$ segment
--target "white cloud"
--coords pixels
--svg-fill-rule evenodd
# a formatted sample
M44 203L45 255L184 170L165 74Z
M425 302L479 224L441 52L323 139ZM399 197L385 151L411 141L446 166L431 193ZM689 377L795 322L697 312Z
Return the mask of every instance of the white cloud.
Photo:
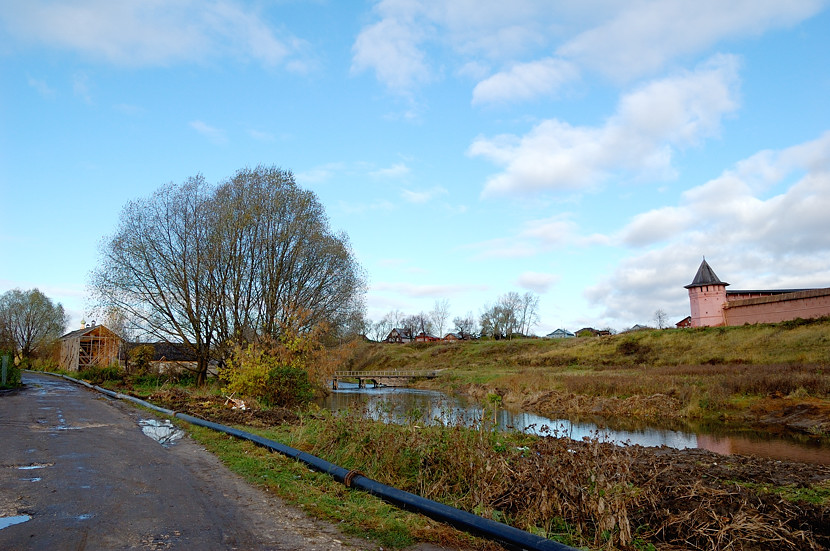
M612 239L602 235L581 235L579 225L571 219L572 215L569 212L543 219L526 221L512 236L483 241L468 245L464 248L476 251L473 258L477 260L484 259L500 258L504 259L529 257L568 247L605 246L611 244Z
M683 286L691 281L703 255L721 278L733 284L732 289L830 287L830 244L825 237L830 234L830 138L829 131L817 139L779 151L763 151L736 164L717 178L685 192L679 204L637 215L618 233L626 244L639 247L659 245L625 259L610 276L587 290L585 294L590 301L605 308L604 316L629 323L649 321L658 307L679 318L688 315L688 296ZM780 193L768 194L776 186L784 186Z
M220 144L226 143L227 139L224 131L213 127L199 120L194 120L189 123L189 126L212 141L213 143Z
M672 177L671 157L674 150L697 144L700 140L718 134L721 117L737 109L737 61L735 57L718 55L696 70L653 81L623 96L614 115L601 127L579 127L554 119L543 121L524 136L505 135L492 138L478 137L467 150L470 155L484 157L504 167L504 171L488 179L482 195L489 196L506 193L548 190L589 189L603 183L613 174L618 173L638 178L647 176L665 179Z
M578 75L578 69L571 63L560 59L548 58L542 60L526 63L516 64L508 70L494 75L478 83L473 90L473 104L513 100L524 100L543 95L550 95L556 92L564 83L575 79Z
M522 274L518 277L517 284L522 288L542 294L548 290L560 280L560 276L553 274L528 271Z
M369 203L350 203L343 201L339 201L337 204L338 209L342 212L348 214L363 214L369 212L390 212L397 209L398 205L386 199L382 199Z
M398 283L383 282L371 285L371 291L376 292L390 292L397 295L412 298L446 298L450 296L461 294L474 290L486 290L486 286L458 284L447 285L435 284L431 285L427 284Z
M422 204L426 203L437 197L446 195L450 192L444 188L439 186L428 189L421 189L415 190L401 189L401 197L406 201L411 203Z
M254 129L249 129L248 133L254 140L269 142L274 141L275 138L273 134L268 132Z
M77 0L70 2L54 2L46 0L27 0L6 5L0 13L0 25L5 26L8 33L22 43L40 43L59 48L65 48L118 65L136 66L161 65L183 62L202 61L215 56L231 56L257 60L266 66L274 66L299 53L305 45L302 41L289 35L280 38L259 14L231 0L180 0L168 2L112 2L108 0Z
M370 177L381 179L399 179L407 176L410 172L409 167L403 163L397 163L389 167L376 170L369 173Z
M595 72L621 82L629 82L665 69L674 59L699 55L723 40L763 34L767 31L793 25L819 12L826 3L821 0L737 0L727 3L717 0L643 0L636 2L597 0L574 3L552 3L542 0L516 0L506 3L501 0L458 0L451 2L436 0L380 0L373 8L375 20L364 27L354 43L352 69L354 73L373 69L378 80L391 89L404 93L440 77L448 62L453 73L482 79L473 93L473 103L524 100L556 92L561 85L587 71ZM490 66L502 66L501 70L488 77L484 72Z
M669 61L679 56L694 54L705 50L723 39L760 34L767 30L790 26L817 13L825 4L820 0L796 0L785 2L774 0L735 0L725 3L719 0L652 0L621 4L622 10L603 24L586 30L558 48L556 54L617 79L625 81L645 75L664 68Z
M352 74L356 74L368 69L374 69L377 78L391 88L403 92L415 85L427 82L433 77L427 65L424 54L419 47L424 37L424 30L418 25L414 25L404 17L390 16L364 29L357 38L353 46Z
M488 59L504 60L545 43L551 33L550 23L557 16L547 3L534 0L515 0L509 3L498 0L458 0L451 2L439 0L380 0L373 9L376 19L361 30L353 45L352 73L356 74L368 70L374 71L377 79L389 88L399 93L408 94L413 88L439 78L443 68L428 58L427 50L436 47L445 48L462 59L454 69L463 73L481 74L483 65L476 57L483 56Z
M35 77L28 76L27 79L28 85L35 89L41 96L45 98L50 99L54 98L56 94L55 90L50 87L44 80L33 78Z

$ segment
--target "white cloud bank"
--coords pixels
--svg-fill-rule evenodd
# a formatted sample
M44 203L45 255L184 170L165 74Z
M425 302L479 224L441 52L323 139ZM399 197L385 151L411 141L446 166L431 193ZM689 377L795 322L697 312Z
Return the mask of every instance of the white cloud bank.
M649 321L658 307L679 318L688 314L688 297L683 285L690 283L703 255L720 277L737 289L830 287L830 189L830 134L829 130L817 139L779 151L764 151L738 163L717 178L683 193L680 204L650 211L636 216L615 238L632 247L649 248L624 260L612 275L586 291L586 297L594 304L604 308L604 317L625 322Z
M636 2L611 2L603 0L553 4L545 0L517 0L507 3L500 0L461 0L450 2L439 0L381 0L374 5L375 21L366 25L356 39L353 48L352 72L372 70L380 82L396 92L409 93L416 87L440 78L448 58L455 74L470 74L469 67L476 67L474 74L483 74L483 68L494 65L502 68L479 81L473 90L473 103L518 101L556 94L563 85L587 71L624 83L664 70L674 59L701 54L722 40L758 35L770 30L792 26L818 13L826 4L821 0L736 0L725 3L718 0L644 0ZM434 51L439 49L445 54L439 57Z
M695 145L703 138L718 134L722 117L738 108L737 58L719 54L695 70L651 82L623 96L614 115L599 127L574 126L556 119L544 120L524 136L504 135L493 138L478 137L467 150L470 155L484 157L505 168L502 172L489 178L483 192L484 196L521 192L582 189L594 187L604 182L612 173L625 172L634 177L652 176L665 179L673 176L671 161L673 150Z
M254 10L231 0L175 0L163 2L92 0L79 0L60 2L44 0L6 3L0 13L0 27L18 42L40 44L77 51L96 59L102 59L115 65L138 66L167 65L182 62L202 62L214 56L232 56L255 60L267 66L274 66L284 62L289 69L303 70L294 58L304 47L304 42L284 32L280 37L262 16Z

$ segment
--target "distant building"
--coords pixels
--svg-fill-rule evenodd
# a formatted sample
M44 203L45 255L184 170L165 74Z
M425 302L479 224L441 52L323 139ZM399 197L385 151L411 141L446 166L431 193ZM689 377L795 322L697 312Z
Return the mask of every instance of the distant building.
M687 316L675 324L677 328L683 328L692 327L691 320L691 316Z
M560 328L546 335L545 334L545 338L555 339L562 338L573 338L575 337L574 333L561 328Z
M383 342L392 343L408 343L413 341L412 333L411 329L395 328L390 331L390 332Z
M161 374L172 373L195 372L198 366L198 362L193 350L185 345L179 343L157 342L142 343L137 342L126 344L127 357L131 359L131 352L136 348L140 346L148 346L152 348L153 352L153 356L149 363L152 372ZM215 362L212 361L208 369L209 373L215 374L216 370Z
M830 315L830 288L767 290L725 290L729 283L721 281L704 258L692 283L685 286L689 293L692 327L719 326L725 325L731 326L760 323L774 323L799 318L814 318Z
M422 331L414 338L415 342L436 342L441 340L441 338L427 333Z
M608 330L598 330L590 327L586 327L579 330L574 334L578 337L603 336L611 335L611 332Z

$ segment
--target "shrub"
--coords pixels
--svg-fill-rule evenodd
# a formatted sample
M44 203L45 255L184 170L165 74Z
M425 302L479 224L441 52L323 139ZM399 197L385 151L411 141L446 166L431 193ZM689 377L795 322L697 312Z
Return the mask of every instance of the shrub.
M278 356L254 344L242 349L238 349L234 356L228 363L228 367L221 371L220 376L227 384L223 391L228 393L253 397L269 407L279 406L288 407L309 402L313 397L313 387L307 371L301 367L294 365L288 365Z
M2 380L0 380L0 388L13 388L19 386L21 383L21 372L19 368L15 366L12 354L5 354L0 350L0 363L5 359L6 365L6 378L5 385L2 384Z
M155 355L155 349L152 345L146 344L142 344L129 351L129 358L128 371L133 375L143 375L149 373L151 363Z
M314 396L313 387L305 370L289 366L277 366L270 369L267 375L265 393L259 398L269 407L277 406L290 407L296 405L307 403L312 400Z
M78 377L93 384L101 384L108 381L123 381L124 377L124 373L120 366L114 365L108 366L92 366L78 373Z

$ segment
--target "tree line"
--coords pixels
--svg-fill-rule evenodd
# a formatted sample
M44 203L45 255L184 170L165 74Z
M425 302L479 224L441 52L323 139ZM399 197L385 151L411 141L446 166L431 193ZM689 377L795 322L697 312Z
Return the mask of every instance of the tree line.
M26 290L14 289L0 295L0 352L10 353L20 362L26 363L32 359L45 357L49 355L55 342L63 333L68 321L64 308L60 303L55 303L39 290L39 289Z
M379 341L384 340L393 329L403 329L410 332L412 337L422 332L440 337L445 336L445 328L463 338L472 337L490 337L496 339L510 338L517 335L529 335L539 322L539 296L531 292L521 294L517 292L509 292L499 297L494 303L485 304L478 315L470 311L464 315L453 317L450 323L450 304L447 299L437 300L432 310L415 314L405 314L399 310L390 311L377 321L366 320L363 333L372 340Z
M333 232L321 203L313 192L299 188L290 171L263 166L242 170L213 186L201 175L190 177L180 184L169 183L148 197L134 200L123 207L116 232L102 241L99 264L91 275L91 287L98 310L123 312L137 333L162 341L182 343L196 357L198 382L204 381L210 360L225 361L234 345L249 343L265 338L278 338L285 330L306 331L324 326L330 336L346 330L362 313L366 281L344 233Z

